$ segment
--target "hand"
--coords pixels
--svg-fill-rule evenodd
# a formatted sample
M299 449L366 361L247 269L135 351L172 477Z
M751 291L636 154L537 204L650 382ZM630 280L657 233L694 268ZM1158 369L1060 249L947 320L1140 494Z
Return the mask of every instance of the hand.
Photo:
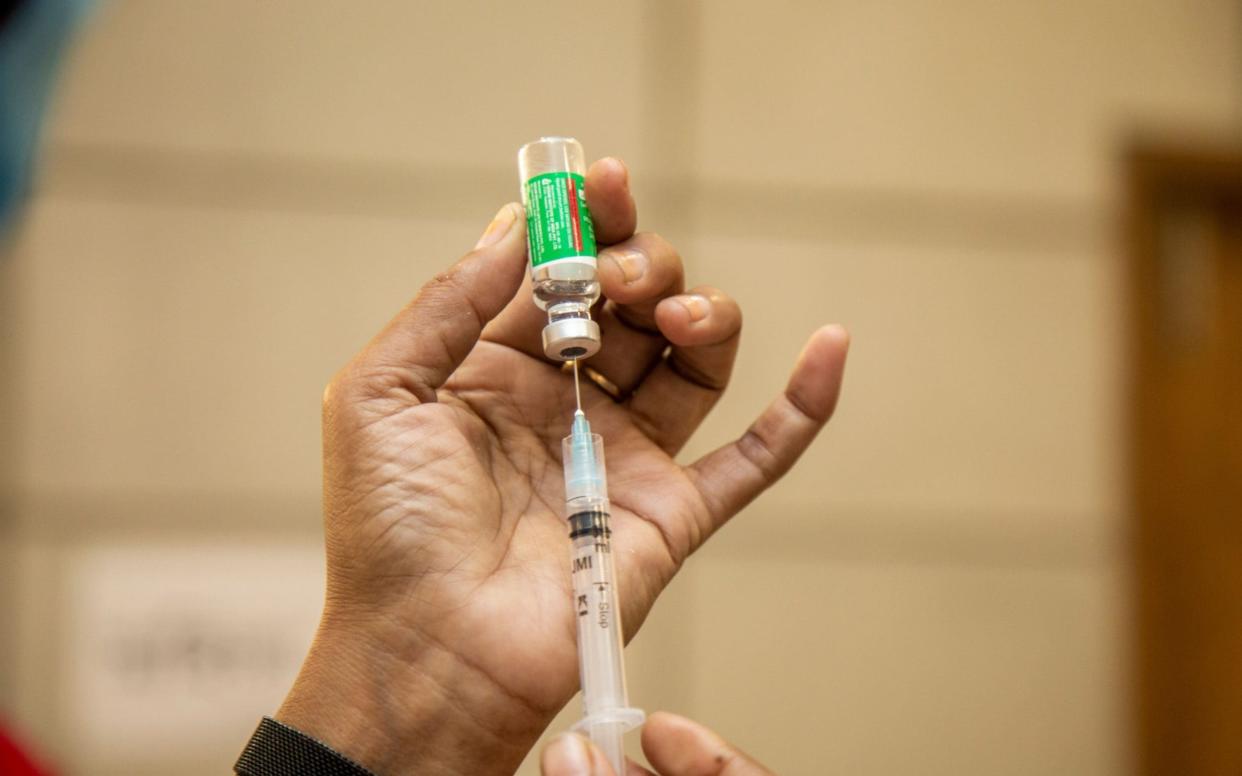
M511 773L549 721L576 691L578 678L560 451L573 408L572 378L543 356L539 337L547 315L534 306L526 277L525 228L520 205L504 206L470 253L433 281L335 377L325 393L323 423L327 595L316 641L278 717L383 774ZM681 259L670 245L654 234L635 234L636 214L623 164L609 158L592 165L585 183L600 245L599 276L606 302L597 310L605 347L589 363L629 397L619 403L585 380L582 400L593 429L605 438L612 505L612 528L624 627L631 636L680 565L708 536L788 469L828 419L837 401L847 345L845 330L828 326L812 334L784 392L738 440L685 467L673 459L726 387L742 321L737 303L720 291L703 286L685 295Z
M644 725L641 738L643 751L655 772L627 760L626 776L773 776L770 771L708 729L686 718L664 712L656 712ZM584 738L575 734L563 734L549 743L541 753L541 776L617 776L601 751Z

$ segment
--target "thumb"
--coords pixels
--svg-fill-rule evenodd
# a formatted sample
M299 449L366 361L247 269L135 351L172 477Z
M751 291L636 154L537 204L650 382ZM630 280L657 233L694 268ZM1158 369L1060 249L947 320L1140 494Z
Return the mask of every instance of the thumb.
M582 736L571 733L565 733L556 737L546 745L541 755L540 764L542 776L616 776L613 769L601 751Z
M649 717L642 731L642 748L649 762L659 773L668 776L773 776L771 771L709 729L689 719L666 712L656 712Z
M438 275L422 287L414 299L376 336L359 357L358 362L364 373L399 376L402 384L421 401L433 401L435 390L443 384L474 347L482 329L516 294L524 274L526 252L525 223L522 207L514 202L502 207L484 231L475 247L446 272Z

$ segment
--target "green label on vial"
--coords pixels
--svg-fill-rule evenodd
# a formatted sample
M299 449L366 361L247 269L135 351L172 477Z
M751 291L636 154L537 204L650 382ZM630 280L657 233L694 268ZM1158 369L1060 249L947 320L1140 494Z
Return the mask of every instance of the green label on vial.
M585 197L583 176L568 172L552 172L533 177L525 182L529 253L531 265L535 266L570 257L595 257L597 252L592 221Z

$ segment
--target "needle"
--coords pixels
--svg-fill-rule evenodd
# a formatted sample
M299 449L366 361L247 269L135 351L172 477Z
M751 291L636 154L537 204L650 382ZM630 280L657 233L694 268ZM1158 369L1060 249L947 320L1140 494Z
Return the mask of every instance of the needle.
M576 414L582 414L581 401L578 364L578 359L572 360L573 367L574 383L576 403Z

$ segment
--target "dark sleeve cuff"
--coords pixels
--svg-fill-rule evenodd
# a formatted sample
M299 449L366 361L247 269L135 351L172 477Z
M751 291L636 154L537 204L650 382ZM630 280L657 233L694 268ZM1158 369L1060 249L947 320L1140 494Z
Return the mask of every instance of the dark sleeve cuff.
M264 717L234 766L235 772L241 776L376 776L372 772L308 735L268 717Z

